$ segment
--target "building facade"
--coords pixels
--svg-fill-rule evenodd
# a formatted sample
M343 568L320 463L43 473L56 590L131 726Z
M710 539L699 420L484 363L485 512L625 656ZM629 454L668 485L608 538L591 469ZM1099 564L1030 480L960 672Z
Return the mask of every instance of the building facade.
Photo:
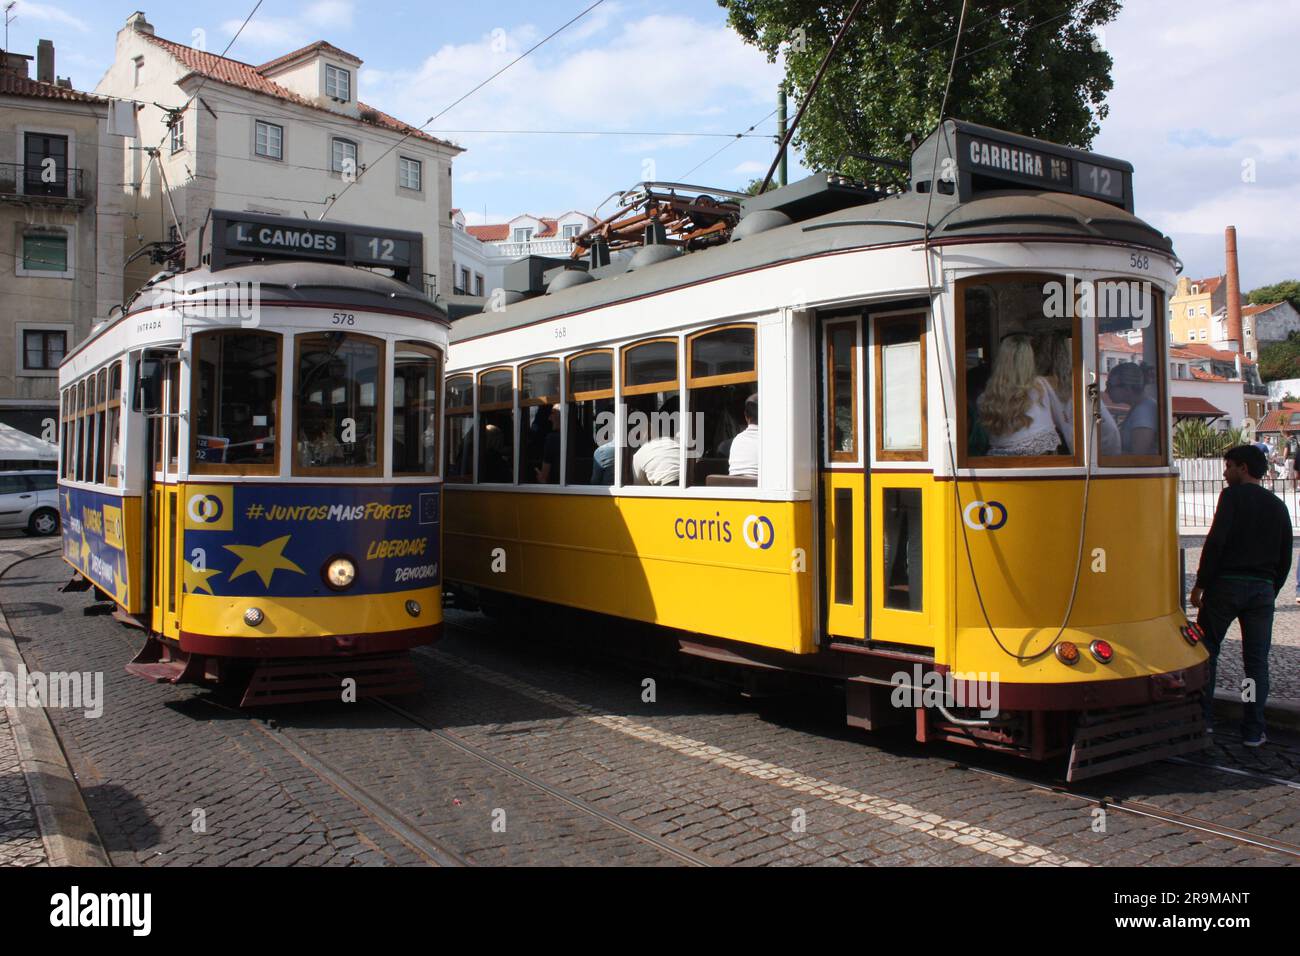
M159 37L142 13L134 13L117 35L115 60L95 90L101 95L134 102L136 137L121 151L121 182L126 183L126 255L134 258L125 273L123 295L128 295L158 269L147 252L163 249L201 226L212 207L315 219L327 211L331 220L375 224L421 232L425 237L423 270L429 292L442 292L451 284L451 165L461 148L424 133L358 100L356 92L360 58L322 41L256 66Z
M52 442L57 421L58 367L67 351L122 299L123 230L120 170L115 162L123 140L109 135L107 100L73 90L67 81L55 81L53 45L42 39L38 52L35 77L29 76L31 58L7 53L0 65L0 302L0 421Z
M573 239L596 224L593 218L574 209L558 217L544 217L522 214L506 222L474 226L468 225L461 210L453 209L450 216L453 229L453 260L455 293L478 296L490 295L493 289L503 288L505 265L524 256L535 255L565 258L572 253Z

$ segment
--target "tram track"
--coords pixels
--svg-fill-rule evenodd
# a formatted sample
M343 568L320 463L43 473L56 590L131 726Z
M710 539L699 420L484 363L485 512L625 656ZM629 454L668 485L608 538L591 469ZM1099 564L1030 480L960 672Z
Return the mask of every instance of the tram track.
M1265 836L1164 808L1142 801L1093 794L963 761L953 761L954 768L991 777L1089 805L1163 823L1276 853L1300 860L1300 844Z

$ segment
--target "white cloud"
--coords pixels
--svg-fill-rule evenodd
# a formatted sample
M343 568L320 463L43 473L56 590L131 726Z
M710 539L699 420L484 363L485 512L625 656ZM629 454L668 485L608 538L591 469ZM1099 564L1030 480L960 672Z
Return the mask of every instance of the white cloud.
M19 18L46 23L52 23L70 27L80 32L89 32L90 26L84 21L53 5L28 2L28 0L19 0L13 12Z
M733 168L731 172L736 175L750 175L762 173L766 173L768 166L769 165L755 160L749 160L741 163Z
M252 48L262 52L287 53L322 38L346 50L348 41L342 34L352 28L354 13L354 0L320 0L301 5L295 17L276 17L254 16L243 29L230 54L238 59L240 48ZM221 24L221 31L228 37L234 36L244 22L242 18L226 20Z
M1126 4L1115 23L1106 29L1106 43L1114 59L1115 86L1108 99L1111 111L1093 148L1134 163L1136 213L1170 235L1188 273L1199 276L1218 274L1223 268L1223 230L1229 224L1237 225L1243 289L1300 274L1293 248L1300 235L1300 139L1293 120L1300 115L1300 90L1294 82L1294 51L1300 42L1300 18L1278 15L1277 4L1264 0L1241 0L1229 9L1211 2ZM1254 182L1243 182L1243 172L1253 171Z

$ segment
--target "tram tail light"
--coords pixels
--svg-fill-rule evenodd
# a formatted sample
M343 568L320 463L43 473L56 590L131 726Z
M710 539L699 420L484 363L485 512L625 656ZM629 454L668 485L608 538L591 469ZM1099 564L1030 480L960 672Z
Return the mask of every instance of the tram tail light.
M1201 642L1204 636L1203 630L1197 622L1191 622L1180 627L1180 632L1188 644L1195 646Z
M1055 654L1058 660L1067 665L1072 666L1076 664L1081 656L1077 645L1069 641L1060 641L1055 648Z
M1112 646L1106 641L1098 639L1091 642L1089 646L1090 653L1099 663L1108 664L1112 661L1114 654Z

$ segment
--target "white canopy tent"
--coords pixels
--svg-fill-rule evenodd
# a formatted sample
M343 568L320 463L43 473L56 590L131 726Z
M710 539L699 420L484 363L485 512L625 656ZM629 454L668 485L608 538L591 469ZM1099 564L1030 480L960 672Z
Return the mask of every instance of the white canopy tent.
M48 443L28 433L0 422L0 467L14 468L14 463L38 463L53 465L58 461L58 449L56 445Z

